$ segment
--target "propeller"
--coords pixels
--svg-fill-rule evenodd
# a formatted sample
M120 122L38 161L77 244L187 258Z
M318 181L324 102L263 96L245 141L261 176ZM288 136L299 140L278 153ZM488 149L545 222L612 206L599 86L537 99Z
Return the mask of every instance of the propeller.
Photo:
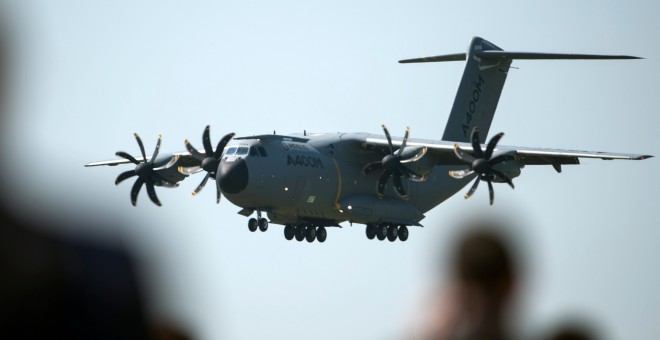
M229 133L222 138L217 145L215 151L213 150L210 139L210 125L207 125L203 133L202 139L205 153L201 153L195 149L189 141L185 140L186 149L191 153L192 157L201 162L201 168L208 173L207 174L202 181L192 193L193 196L197 195L205 186L209 178L216 179L216 172L218 168L223 151L228 142L234 137L235 133ZM217 198L216 202L220 203L221 193L220 189L216 184L217 194Z
M388 180L392 179L397 194L407 200L408 195L403 186L401 177L403 176L415 180L423 180L423 178L409 169L404 165L418 160L424 156L427 150L425 146L415 153L404 153L408 139L410 130L407 126L403 141L399 149L395 152L390 134L384 123L382 126L389 145L389 153L386 153L382 160L372 162L364 166L362 170L362 175L365 176L375 171L383 169L382 173L377 182L377 190L379 197L384 197L384 189Z
M163 184L163 179L155 171L162 169L159 167L154 167L154 160L157 158L163 136L159 134L157 144L151 159L148 162L145 152L144 146L142 141L138 134L134 133L136 139L139 146L142 157L142 161L139 161L131 155L122 151L115 152L117 156L124 158L136 165L135 169L124 172L119 175L115 182L116 185L129 178L136 176L138 176L131 190L130 196L132 204L136 206L138 195L143 185L146 185L148 195L151 201L158 206L162 206L156 194L154 186Z
M494 194L492 185L492 181L497 177L508 184L514 189L514 185L511 179L503 173L493 167L498 164L508 160L512 160L515 154L515 150L508 151L493 157L493 152L499 140L503 137L504 133L499 133L492 137L488 143L485 151L482 150L480 143L478 127L474 127L471 134L471 141L473 149L471 154L462 149L456 143L454 146L454 151L458 159L468 164L470 168L462 170L455 170L449 171L449 175L457 179L461 179L474 173L478 174L477 178L469 191L463 198L468 199L476 190L480 181L487 182L489 189L490 203L492 206L494 199Z

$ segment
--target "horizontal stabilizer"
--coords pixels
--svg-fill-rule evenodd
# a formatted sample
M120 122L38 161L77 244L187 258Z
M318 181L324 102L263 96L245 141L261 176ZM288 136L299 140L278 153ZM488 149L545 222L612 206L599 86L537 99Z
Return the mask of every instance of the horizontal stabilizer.
M518 52L494 50L481 50L475 52L475 56L479 58L491 60L500 60L504 59L517 60L600 60L628 59L644 59L636 56L620 55L603 55L581 54L546 53L524 52ZM466 60L466 53L451 54L411 59L401 60L398 63L416 63L435 62L458 61Z
M486 59L516 59L539 60L567 59L568 60L601 60L624 59L643 59L639 57L623 55L603 55L581 54L546 53L522 52L501 51L493 50L484 50L480 51L475 51L475 56Z
M453 54L444 55L429 57L418 58L412 59L400 60L399 63L415 63L434 62L457 61L461 61L466 60L466 53L459 53Z

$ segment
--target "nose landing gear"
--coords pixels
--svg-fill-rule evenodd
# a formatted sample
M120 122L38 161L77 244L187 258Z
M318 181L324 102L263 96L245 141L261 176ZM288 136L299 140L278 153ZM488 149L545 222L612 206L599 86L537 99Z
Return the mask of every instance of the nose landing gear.
M267 231L269 223L267 219L266 218L262 218L260 210L257 210L257 218L250 218L248 222L248 228L251 232L255 232L258 229L263 232Z

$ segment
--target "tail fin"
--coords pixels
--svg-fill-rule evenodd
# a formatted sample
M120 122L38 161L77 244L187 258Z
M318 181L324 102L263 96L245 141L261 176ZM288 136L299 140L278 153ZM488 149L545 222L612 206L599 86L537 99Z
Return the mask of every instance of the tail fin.
M465 68L442 139L447 141L468 142L472 128L478 126L480 131L481 144L485 142L507 75L510 66L513 59L639 59L638 57L597 55L514 52L504 51L497 46L479 37L474 37L471 42L467 53L462 53L414 59L403 60L399 63L412 63L435 62L467 60Z

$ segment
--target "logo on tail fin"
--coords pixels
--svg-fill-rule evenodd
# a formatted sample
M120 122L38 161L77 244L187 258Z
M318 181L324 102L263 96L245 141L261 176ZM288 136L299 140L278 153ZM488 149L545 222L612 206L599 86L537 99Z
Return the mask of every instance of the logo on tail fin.
M485 81L481 75L478 75L478 81L473 82L474 87L471 99L468 105L468 108L465 114L465 122L467 123L462 125L462 128L464 136L467 137L468 132L470 129L470 125L472 121L474 113L476 112L477 106L482 92L481 85L485 84Z

